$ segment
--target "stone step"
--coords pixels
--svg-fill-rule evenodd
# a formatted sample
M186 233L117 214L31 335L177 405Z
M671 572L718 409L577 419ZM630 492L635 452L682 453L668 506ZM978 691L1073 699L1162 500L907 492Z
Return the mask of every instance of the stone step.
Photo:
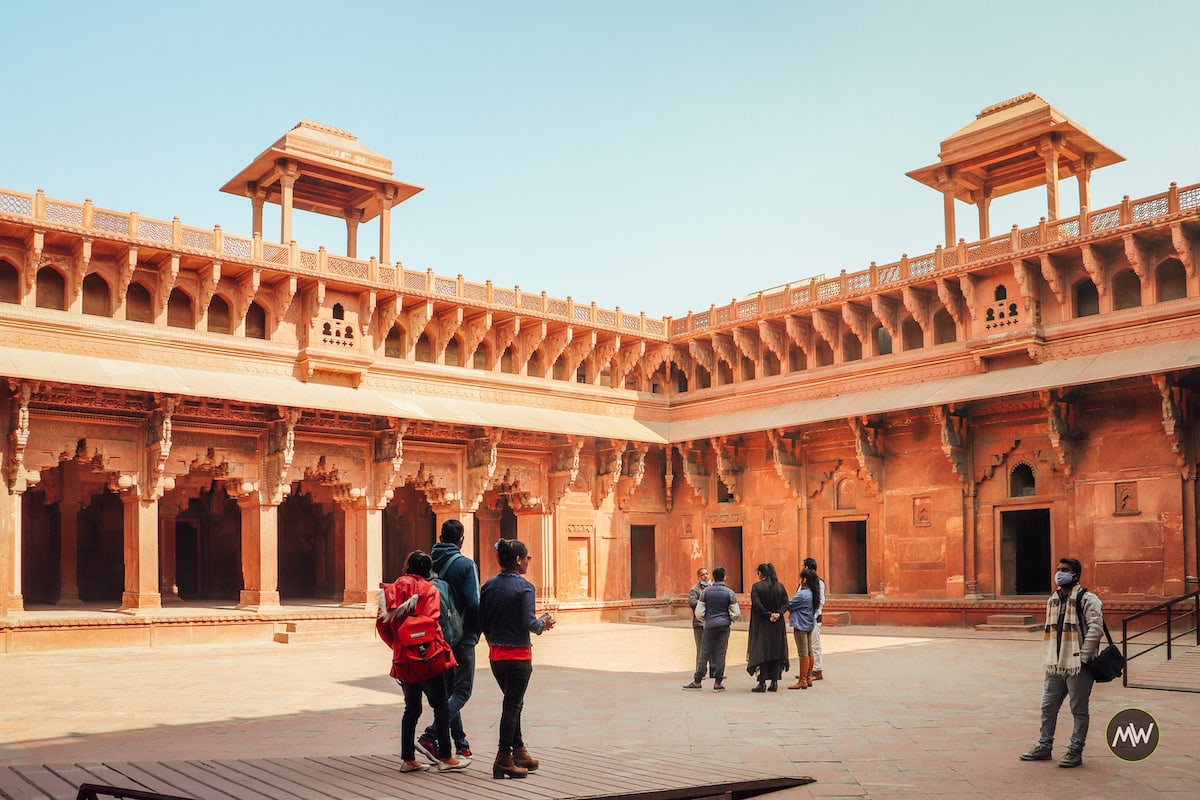
M629 623L659 623L679 620L678 616L665 610L657 609L642 610L629 612L625 617L625 621Z
M822 628L829 627L843 627L851 624L850 613L845 611L822 611Z
M1033 632L1043 628L1042 624L1033 615L1018 613L989 614L986 623L978 624L974 626L977 631L1020 631Z
M378 637L373 624L362 620L313 620L307 621L280 623L273 636L273 641L282 644L369 641Z

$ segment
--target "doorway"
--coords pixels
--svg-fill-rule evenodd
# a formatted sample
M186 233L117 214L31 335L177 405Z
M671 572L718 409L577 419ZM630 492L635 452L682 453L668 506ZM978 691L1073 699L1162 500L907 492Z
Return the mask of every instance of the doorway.
M630 598L656 598L655 553L655 527L651 525L632 525L630 531Z
M826 580L829 594L852 594L862 595L868 593L867 567L867 521L863 520L829 521L830 558Z
M1001 546L1000 559L1001 595L1046 595L1050 590L1049 576L1051 567L1051 532L1049 508L1001 511Z
M722 567L726 569L726 583L734 592L741 593L744 585L743 572L742 527L733 527L713 528L713 568Z

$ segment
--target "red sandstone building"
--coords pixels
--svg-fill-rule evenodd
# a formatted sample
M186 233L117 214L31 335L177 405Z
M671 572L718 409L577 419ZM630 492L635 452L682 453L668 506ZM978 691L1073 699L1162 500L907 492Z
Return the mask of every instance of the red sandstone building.
M89 622L100 641L131 620L163 621L168 608L236 607L242 620L279 620L292 606L334 603L365 617L381 580L395 577L408 550L431 547L441 520L461 518L485 577L495 570L488 546L499 536L518 537L531 547L541 603L562 613L608 619L642 607L678 605L699 565L726 565L735 589L748 589L757 562L773 561L789 585L807 554L820 561L835 608L860 623L973 625L1002 610L1040 608L1054 562L1066 554L1082 559L1086 581L1117 612L1190 591L1198 576L1193 388L1200 356L1199 185L1092 208L1090 172L1122 159L1045 101L1028 94L988 108L942 144L938 162L909 175L944 194L947 243L932 253L833 277L804 279L687 317L656 319L405 268L390 259L390 214L421 188L393 179L391 163L344 131L303 121L222 187L251 200L252 238L0 188L0 623L6 649L41 646L34 632L72 627L63 610L110 608ZM1048 213L1040 223L992 235L987 213L993 197L1044 186ZM290 235L295 209L346 218L346 255L300 249ZM956 200L978 206L978 240L959 239L953 222ZM379 225L379 252L362 260L354 247L361 224ZM1079 210L1059 215L1061 181L1078 187ZM281 206L279 244L263 230L263 207Z

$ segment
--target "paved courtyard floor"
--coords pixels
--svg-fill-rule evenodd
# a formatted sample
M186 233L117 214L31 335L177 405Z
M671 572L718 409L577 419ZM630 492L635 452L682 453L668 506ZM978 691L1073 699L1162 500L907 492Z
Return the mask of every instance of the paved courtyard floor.
M753 682L744 669L745 631L734 631L727 692L684 692L692 668L693 640L688 625L565 624L534 642L535 669L524 715L525 738L536 756L538 745L589 748L672 747L761 767L765 773L812 775L818 782L776 795L783 798L1004 798L1008 800L1073 797L1194 798L1200 795L1200 694L1126 689L1118 683L1097 686L1092 698L1091 731L1082 769L1060 769L1055 762L1023 763L1016 757L1036 740L1041 683L1038 634L1016 633L1001 639L967 631L853 627L825 631L825 679L809 690L751 694ZM194 646L1 654L0 659L0 765L209 758L350 755L398 751L401 696L387 676L388 651L377 642L290 645ZM1108 720L1125 707L1149 711L1160 727L1160 746L1150 758L1132 764L1117 759L1104 742ZM500 698L481 647L475 695L464 715L481 771L495 754ZM1056 757L1069 737L1070 718L1063 709Z

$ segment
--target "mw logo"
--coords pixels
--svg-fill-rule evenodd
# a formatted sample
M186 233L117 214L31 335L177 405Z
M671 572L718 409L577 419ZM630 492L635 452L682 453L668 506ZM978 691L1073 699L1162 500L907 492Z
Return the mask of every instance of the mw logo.
M1155 725L1151 722L1148 726L1140 727L1132 723L1116 727L1109 746L1115 748L1122 745L1129 746L1135 746L1149 744L1153 735Z

